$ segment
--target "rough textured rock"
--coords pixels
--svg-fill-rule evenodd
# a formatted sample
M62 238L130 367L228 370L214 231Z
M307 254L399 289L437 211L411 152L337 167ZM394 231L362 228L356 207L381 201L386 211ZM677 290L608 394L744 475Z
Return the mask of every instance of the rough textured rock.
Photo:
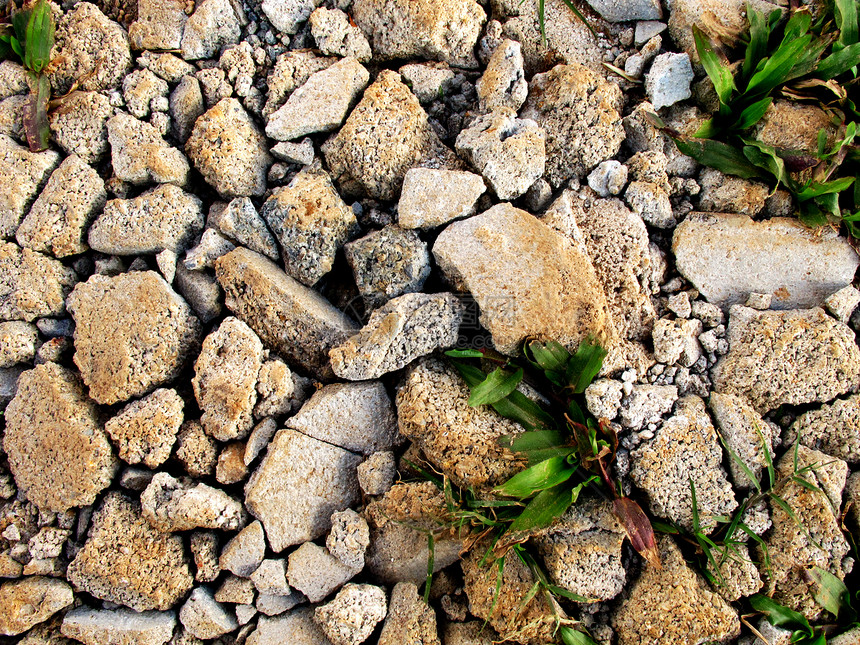
M674 415L664 422L654 438L631 452L631 476L634 482L647 493L651 511L658 517L666 518L692 530L692 495L690 478L695 486L701 529L707 533L714 529L714 515L729 515L737 505L732 488L722 467L723 453L704 403L698 396L687 396L677 402Z
M345 510L333 513L331 518L332 528L326 539L326 547L330 553L348 567L359 572L365 565L365 553L370 541L369 527L367 521L352 509Z
M175 390L159 388L144 398L127 405L115 416L105 423L105 429L117 446L120 458L131 464L142 463L153 470L167 460L184 419L184 401Z
M0 587L0 633L9 636L23 633L35 625L44 621L60 610L73 603L74 595L70 586L63 581L40 576L33 576L1 584Z
M0 239L13 237L21 221L56 167L60 160L59 154L50 150L39 153L32 153L25 147L18 144L10 137L0 134L0 167L2 171L0 178L6 188L0 198Z
M729 466L733 481L738 488L749 489L755 486L747 474L747 469L760 483L762 472L767 466L768 455L773 455L773 439L779 436L779 431L762 418L743 397L712 392L708 403L721 436L728 448L733 451L736 458L730 455ZM737 458L744 463L745 469L737 463Z
M283 416L301 402L302 396L302 388L299 380L292 373L287 365L279 360L271 360L264 363L258 376L257 389L259 396L254 411L255 418ZM248 456L256 426L246 448L246 463L250 463ZM275 433L272 432L269 438Z
M489 114L477 118L468 128L461 131L456 140L456 149L484 178L500 200L512 200L524 194L532 184L544 174L547 162L546 135L543 129L531 119L519 119L514 109L506 107L500 107Z
M718 567L718 574L712 564L708 563L708 571L714 575L717 581L716 590L724 599L730 602L736 601L743 597L749 596L759 591L763 585L757 565L750 556L748 547L743 544L734 544L729 547L721 546L711 552Z
M522 105L528 96L528 84L525 78L521 45L516 41L506 39L496 47L481 78L477 81L476 86L479 102L479 111L484 112L490 112L500 107L507 107L517 111Z
M627 182L628 176L628 167L615 160L609 160L600 163L589 174L587 178L587 182L590 188L596 192L600 197L607 197L620 194Z
M327 548L321 547L311 542L306 542L290 554L287 575L291 587L300 591L313 603L319 603L355 576L358 571L354 568L348 566L330 553Z
M658 228L668 229L674 227L676 222L668 192L658 184L645 181L632 181L626 190L624 197L629 207L640 216L647 223Z
M170 115L173 121L173 133L180 142L185 143L190 135L197 118L205 112L204 100L199 80L190 74L183 77L170 95L168 104Z
M417 586L411 583L404 582L398 584L393 588L386 618L378 641L379 645L398 645L403 641L417 645L440 645L435 611L420 598Z
M690 84L695 78L688 54L664 53L656 57L645 79L645 89L649 100L656 110L673 105L692 96Z
M456 169L459 165L451 151L445 148L429 124L427 118L417 99L402 82L398 73L384 69L375 81L365 92L363 97L338 133L323 145L322 150L331 172L344 194L355 195L366 194L376 199L391 200L397 197L406 172L411 168L419 166Z
M0 322L0 369L10 368L20 363L31 363L36 354L36 348L38 337L38 328L33 324L21 321L11 321L7 322Z
M309 134L332 131L342 125L349 111L370 80L370 73L354 58L346 58L325 69L315 73L302 85L291 94L283 106L268 116L265 135L279 141L290 141Z
M464 541L468 536L451 529L439 532L439 519L447 516L444 494L431 482L424 481L411 483L397 483L382 497L372 501L366 506L365 514L370 530L370 544L367 551L366 562L368 571L378 579L387 584L407 581L419 585L426 579L429 555L427 531L434 531L435 542L434 573L459 560Z
M199 345L200 324L187 305L157 273L145 271L117 275L113 277L94 275L85 283L79 284L67 300L67 305L76 323L75 336L75 361L92 398L101 404L111 404L145 394L155 388L171 381L179 374Z
M132 47L139 50L143 49L162 50L175 50L181 47L182 35L188 16L185 11L186 5L182 0L140 0L137 4L137 18L129 27L129 39Z
M499 444L499 438L504 435L517 434L523 430L520 425L499 415L486 406L472 407L468 405L469 389L453 368L435 359L424 359L410 369L396 399L400 432L414 441L421 449L429 461L448 476L459 486L491 487L505 481L519 469L510 452Z
M549 530L538 537L536 541L537 548L542 556L548 574L555 584L575 594L588 598L600 600L611 599L622 591L626 578L626 572L622 563L622 544L627 534L613 513L611 505L607 501L582 500L567 511Z
M803 413L792 425L784 437L785 443L792 445L799 436L800 444L854 464L860 461L860 395L853 395L845 399L838 399L818 409Z
M271 347L284 357L321 376L331 373L327 353L330 348L341 343L356 331L356 324L317 293L305 287L285 274L273 263L262 256L247 249L239 248L216 260L216 276L226 295L225 302L228 308L255 331L267 346Z
M662 569L646 563L645 569L615 613L612 620L620 645L643 645L647 643L670 642L680 645L696 645L711 641L724 642L739 635L741 626L736 611L709 588L706 582L687 566L680 551L670 537L661 537L658 542L662 564Z
M64 301L75 285L76 275L74 271L64 266L58 261L28 249L23 249L14 244L0 241L0 320L18 320L31 321L43 316L58 316L64 313L65 309Z
M117 466L108 438L100 422L98 410L87 397L79 378L72 372L54 363L47 363L23 374L18 380L17 393L5 410L6 426L3 445L18 488L37 506L47 511L59 512L93 503L97 495L110 484Z
M214 214L210 211L211 224L215 225L224 235L255 252L265 255L275 261L281 256L274 237L267 227L265 222L258 213L249 197L239 197L230 201L223 209L216 210Z
M475 206L478 198L487 190L480 176L465 171L439 170L424 168L415 168L408 171L405 176L398 205L398 224L405 229L432 229L456 219L461 219L475 214Z
M567 190L551 205L542 219L546 224L564 234L576 244L584 247L605 294L613 325L620 341L610 344L605 365L615 367L635 366L643 370L651 362L641 347L625 341L644 341L650 334L657 315L650 297L659 282L652 259L647 230L641 218L624 207L620 200L608 199L595 200L592 195Z
M264 136L237 99L226 97L197 119L185 148L193 164L210 184L223 196L258 196L263 194L266 188L266 175L272 159Z
M685 367L690 367L699 359L702 351L697 337L703 332L702 322L697 319L673 319L663 318L656 321L652 333L655 359L662 363L669 365L677 363Z
M378 451L390 449L404 441L398 431L393 405L382 383L377 381L362 383L340 383L329 385L317 391L287 423L288 427L314 438L350 451L367 455ZM349 416L344 416L344 410L349 410Z
M288 51L277 58L274 68L268 79L268 96L262 112L263 116L266 117L274 112L285 103L291 93L305 82L313 74L337 62L337 58L329 57L322 57L308 50L300 50L298 51Z
M533 120L546 131L547 178L553 186L558 187L573 176L582 177L599 163L616 155L625 137L620 115L621 92L616 84L605 81L600 75L577 63L566 65L558 65L548 72L536 75L529 85L529 97L521 113L521 118Z
M361 331L330 351L333 370L338 377L353 380L373 379L406 366L415 359L439 349L451 347L457 342L459 329L463 316L463 308L458 299L451 294L406 294L393 299L372 313L368 322Z
M833 144L837 133L827 113L819 107L785 100L777 100L769 107L761 120L754 126L755 138L770 146L816 154L818 147L818 134L823 128L827 134L828 147Z
M157 76L150 70L144 69L134 71L125 77L123 84L123 95L127 109L135 118L144 119L150 115L153 100L162 101L167 97L169 89L167 82Z
M757 411L764 413L783 404L794 405L828 401L839 395L856 389L860 383L860 351L850 328L828 316L819 308L781 312L760 311L737 305L731 308L727 339L731 348L712 371L715 391L745 396Z
M393 484L396 473L396 462L392 451L383 451L371 455L357 467L357 473L359 484L364 494L373 496L386 494Z
M201 199L173 185L160 185L133 199L114 199L106 203L103 211L89 229L88 242L93 249L107 254L122 255L156 254L166 249L179 254L188 248L199 235L204 225Z
M488 545L480 543L466 554L462 561L465 593L468 598L471 613L484 620L501 635L502 640L513 639L528 645L537 645L552 641L555 623L554 611L564 618L565 612L557 605L551 608L544 594L538 593L526 601L535 579L530 569L518 558L506 558L501 572L501 584L499 584L499 567L497 562L485 563L481 562Z
M239 319L231 316L225 319L216 330L209 334L203 342L201 352L195 363L195 376L192 381L194 392L202 413L200 421L207 433L221 442L247 436L253 425L252 413L257 400L256 386L258 375L263 363L263 344L250 327Z
M311 33L320 51L325 55L332 55L344 57L352 57L361 62L368 62L372 56L370 44L359 27L351 23L348 15L339 9L328 9L324 7L320 7L313 12L310 17Z
M207 435L198 421L186 421L179 432L177 443L176 457L183 466L188 474L194 477L203 477L212 474L216 466L218 454L217 445L214 439Z
M588 257L565 238L529 214L506 204L500 204L479 215L450 225L439 235L433 248L433 254L443 273L456 289L470 292L481 308L480 322L492 335L495 348L504 353L514 353L524 338L552 339L572 348L589 335L604 342L610 322L606 299Z
M765 208L766 201L770 194L770 187L766 184L730 176L711 168L703 168L700 173L698 182L701 189L699 196L699 206L702 211L722 213L744 214L753 217ZM807 239L815 240L807 235Z
M756 223L746 216L702 213L689 215L676 229L673 244L678 269L709 301L724 307L744 302L750 292L773 294L773 309L788 309L818 306L830 294L851 283L860 259L847 242L833 231L823 230L818 233L806 228L793 218L776 218Z
M88 539L68 568L68 579L78 589L99 598L127 606L137 611L156 609L165 610L173 606L191 589L193 582L185 555L182 539L178 536L157 532L141 515L141 506L118 493L109 493L93 517Z
M138 185L152 183L171 183L184 186L188 180L189 164L184 154L166 142L159 131L149 123L141 121L126 113L121 112L107 121L108 140L111 148L111 159L115 176L123 181Z
M235 244L222 235L214 228L207 228L203 233L197 245L187 251L183 262L188 269L193 270L197 270L213 268L215 260L223 255L236 248Z
M139 613L124 609L100 610L81 607L72 610L64 616L61 631L63 635L88 645L163 645L170 641L177 622L175 614L171 612L159 612L151 611Z
M52 137L60 148L68 154L77 154L84 162L95 163L101 160L108 151L108 139L107 122L113 115L113 109L108 98L99 92L88 92L80 91L68 96L65 105L68 110L58 110L51 113L49 119Z
M374 231L359 239L346 244L344 250L358 289L364 300L365 305L369 310L378 307L390 299L404 294L420 291L430 274L429 255L426 244L415 231L402 229L394 225L390 225L380 230Z
M191 482L178 480L164 472L158 472L141 495L143 517L154 527L163 532L184 531L199 528L209 529L236 530L243 525L243 508L240 502L220 490L201 483L195 485Z
M358 234L359 228L357 220L351 208L344 203L334 186L328 173L320 167L311 166L302 170L284 187L276 188L261 208L261 215L265 218L281 245L283 259L287 274L308 286L313 286L324 275L331 271L337 253L343 245Z
M349 507L358 500L359 492L355 470L361 458L345 450L317 440L290 429L282 429L274 437L263 460L245 487L245 503L249 511L263 523L270 546L277 553L290 546L321 537L330 527L331 513Z
M299 29L300 25L306 21L321 0L264 0L262 7L263 12L272 24L278 31L288 34L295 34Z
M799 446L797 452L797 471L795 471L795 451L790 449L777 463L776 474L778 482L796 473L819 490L811 490L791 480L785 481L776 492L791 511L791 516L781 505L771 504L772 530L767 536L766 542L771 559L771 572L765 571L766 592L778 602L813 619L822 614L822 608L815 602L804 576L805 565L813 564L828 570L841 579L845 576L849 568L843 559L849 553L849 545L839 526L841 499L848 472L846 463L823 453Z
M319 626L313 619L313 607L303 607L274 618L261 617L256 628L247 639L247 645L279 645L285 641L293 645L331 645Z
M196 587L180 610L179 619L187 631L197 638L208 640L221 636L238 628L238 624L233 614L215 600L211 590L205 587Z
M238 42L242 34L241 30L242 22L237 13L236 5L227 0L203 0L196 4L195 10L186 23L182 34L181 47L182 57L188 60L216 57L222 48L226 45Z
M358 25L370 39L375 57L384 60L403 58L411 59L418 58L444 61L452 65L463 67L477 67L477 62L473 52L487 14L475 0L444 0L433 2L412 2L408 0L356 0L352 7L352 16Z
M588 0L589 5L593 8L605 19L611 22L641 21L658 20L662 19L662 9L658 0Z
M127 34L122 27L105 16L95 5L88 2L81 2L61 18L57 24L54 47L51 52L51 59L57 61L49 75L54 94L58 96L65 94L76 81L82 90L95 91L116 87L123 79L132 66L132 61Z
M259 567L263 560L266 546L265 535L262 524L258 521L254 521L243 529L227 543L221 552L219 559L219 565L222 570L227 570L240 577L248 577Z
M385 618L387 611L387 600L383 589L374 585L350 583L343 587L333 600L316 608L314 612L315 619L333 645L360 645L370 636L377 624Z
M446 63L434 63L412 63L405 65L398 70L406 83L422 104L430 103L444 95L445 92L451 89L455 74Z
M97 213L104 206L106 198L104 183L96 171L75 155L70 155L56 169L16 231L16 239L22 247L45 253L49 253L59 258L84 252L88 248L84 240L85 230Z

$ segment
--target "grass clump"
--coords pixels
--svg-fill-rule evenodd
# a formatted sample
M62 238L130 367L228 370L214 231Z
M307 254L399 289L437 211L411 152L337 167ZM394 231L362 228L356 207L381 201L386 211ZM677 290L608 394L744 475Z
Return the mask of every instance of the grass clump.
M24 126L29 147L34 152L46 150L50 135L48 112L51 88L46 72L51 62L50 53L54 45L55 25L50 5L47 0L37 0L32 6L13 11L10 20L0 25L0 58L16 60L22 64L28 73L30 88L30 96L24 112Z
M655 114L654 123L671 136L681 152L726 174L765 181L775 190L781 186L791 193L797 204L797 216L809 227L844 224L851 237L860 238L860 153L854 142L857 132L858 106L857 87L860 62L860 27L856 0L837 0L814 21L808 7L791 9L786 18L779 9L765 15L748 6L749 31L740 35L739 57L731 62L724 46L714 43L697 27L693 28L697 52L716 93L719 109L689 139L667 128ZM776 97L819 105L831 115L839 131L836 142L829 143L826 129L819 131L817 150L813 152L781 149L764 143L751 136L751 130L764 116Z

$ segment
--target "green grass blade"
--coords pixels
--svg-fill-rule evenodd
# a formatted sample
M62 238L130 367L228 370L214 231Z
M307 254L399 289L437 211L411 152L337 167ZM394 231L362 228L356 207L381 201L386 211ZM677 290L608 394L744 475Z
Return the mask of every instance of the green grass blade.
M538 16L539 30L541 37L541 46L546 47L545 15L545 0L538 0Z
M753 139L745 139L741 139L745 145L743 149L744 156L753 164L759 168L763 169L777 179L777 183L792 187L792 180L786 168L784 160L779 156L775 148Z
M735 85L731 71L718 57L709 38L695 25L692 27L696 48L703 66L713 84L720 102L724 104L728 103Z
M812 635L812 629L807 619L801 614L781 605L770 598L761 594L755 594L749 597L750 605L757 611L764 613L770 623L775 626L787 628L791 630L801 630L810 636Z
M566 377L570 388L577 394L584 392L600 371L607 351L597 343L593 343L588 340L584 340L580 344L576 352L568 362L566 372Z
M14 13L12 17L12 26L18 41L22 44L26 42L27 34L27 27L30 19L31 11L22 9Z
M562 484L555 487L542 491L535 496L509 528L507 533L514 533L527 532L547 526L563 514L572 504L571 492L569 486Z
M829 80L834 78L860 64L860 43L855 43L829 55L820 62L815 69L815 75L824 80Z
M50 63L50 53L54 43L55 27L49 3L45 0L38 0L32 11L26 29L25 54L25 65L38 75Z
M806 201L821 196L829 194L838 194L852 186L855 179L854 177L845 177L828 182L812 183L806 188L796 194L798 201Z
M501 400L491 405L500 415L518 422L527 429L536 430L552 428L555 424L553 418L530 399L520 392L515 390Z
M435 540L432 532L428 532L428 560L426 577L425 582L425 587L423 595L423 600L425 604L429 604L432 581L435 565Z
M770 96L749 106L742 111L737 120L734 126L734 130L742 131L751 127L761 120L774 100Z
M526 469L514 475L505 482L495 488L494 492L507 497L513 497L521 499L526 499L545 489L551 488L568 480L576 470L568 466L565 457L553 457Z
M755 73L748 83L745 94L749 96L759 95L764 96L777 87L792 79L796 68L800 70L810 64L806 59L811 55L810 46L812 42L812 36L806 35L783 45L767 59L762 69ZM814 66L814 60L810 65Z
M764 14L760 12L749 3L747 5L747 14L750 25L750 41L746 48L744 61L741 72L744 79L749 79L755 71L757 65L765 55L771 31L770 21ZM780 14L779 9L775 13Z
M513 392L522 380L524 373L522 367L513 372L498 367L492 372L480 383L472 388L471 396L468 401L469 405L475 407L482 405L495 403L506 397Z
M852 610L849 591L844 582L829 571L815 564L808 572L817 585L814 596L819 605L838 618L844 617L842 613L848 610L849 614Z
M449 350L444 353L448 357L457 359L458 358L481 358L485 355L478 350L470 349L466 349L462 350Z
M525 354L533 363L541 369L547 371L563 371L570 357L570 353L559 343L555 341L549 341L545 344L538 341L531 341L525 345Z
M559 628L559 633L562 639L563 645L596 645L595 641L589 636L583 632L575 630L571 627L563 626Z
M724 173L746 179L767 179L766 173L751 163L740 150L724 143L710 139L690 140L674 139L676 145L682 153L693 158L701 164L717 169Z
M692 477L688 477L691 493L692 515L693 532L697 534L701 533L699 511L698 509L697 498L695 487Z
M784 35L781 46L795 41L808 33L812 22L812 17L810 12L806 11L794 11L791 15L784 29Z
M858 43L858 17L856 0L835 0L834 5L834 15L839 33L839 37L838 42L841 47L846 47Z
M744 461L739 456L728 444L722 435L718 433L719 440L723 447L727 451L731 458L738 466L752 483L756 490L760 492L761 490L761 483Z

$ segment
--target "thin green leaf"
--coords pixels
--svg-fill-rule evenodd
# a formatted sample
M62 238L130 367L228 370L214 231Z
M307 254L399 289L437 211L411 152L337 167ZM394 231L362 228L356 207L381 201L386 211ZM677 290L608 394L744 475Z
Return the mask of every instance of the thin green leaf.
M504 417L516 421L529 430L547 429L553 427L555 423L552 417L533 401L520 392L515 390L502 400L492 404L493 409Z
M734 79L730 70L718 57L709 38L694 24L692 28L695 41L696 48L703 66L713 84L718 97L721 103L727 104L735 87Z
M542 491L535 496L509 528L507 533L515 533L528 532L547 526L563 514L572 505L571 491L564 483L555 487Z
M775 148L755 139L741 138L744 144L743 153L751 163L765 170L775 177L778 183L790 186L792 181L786 168L784 160L779 156Z
M584 340L580 344L576 352L567 363L566 377L570 388L577 394L584 392L599 372L602 366L607 351L597 343L593 343L588 340Z
M680 534L681 532L677 527L669 523L658 520L651 520L652 528L656 531L667 534L671 534L676 535Z
M817 60L826 45L822 46L819 42L814 45L812 35L807 35L784 44L768 58L762 68L753 75L749 82L745 92L749 96L766 96L774 89L814 69Z
M21 41L17 38L13 36L10 41L11 48L19 58L23 61L24 53L23 49L21 45Z
M545 15L545 0L538 0L538 16L539 30L541 37L541 46L546 47Z
M544 586L554 595L563 597L574 602L583 603L593 603L597 600L573 593L568 590L549 583Z
M758 425L758 423L754 423L754 428L759 438L761 444L769 479L769 489L773 489L775 482L775 471L773 461L773 457L761 429Z
M834 5L834 15L839 34L838 44L844 48L858 42L858 16L856 4L856 0L835 0Z
M827 182L814 183L797 193L796 196L799 202L806 201L827 194L838 194L852 186L855 179L854 177L845 177Z
M566 626L559 627L559 633L562 639L563 645L596 645L595 641L586 634L582 632Z
M772 103L773 100L770 96L749 106L742 111L733 128L739 131L745 130L751 127L760 121L763 117Z
M25 45L25 65L38 75L50 62L50 53L54 43L55 28L50 5L46 0L38 0L32 11L26 30L27 34Z
M806 11L793 11L784 29L784 35L781 46L794 41L808 33L812 22L812 17L810 12Z
M770 623L775 626L781 627L785 627L792 630L801 630L811 637L814 632L807 619L801 614L781 605L770 598L761 594L755 594L749 597L749 601L752 607L757 611L764 613Z
M806 226L810 228L816 228L828 225L829 221L826 215L818 206L811 202L800 203L800 210L798 213L798 219Z
M571 355L561 344L555 341L550 341L543 343L536 341L532 341L526 344L526 354L531 356L530 360L543 370L558 371L563 371Z
M826 148L827 136L827 132L826 128L821 128L818 133L817 140L817 156L821 159L825 158L827 154Z
M512 373L501 368L497 368L487 376L484 381L472 388L471 395L467 403L471 406L476 407L480 405L496 403L506 397L513 392L522 380L523 376L523 371L521 367Z
M576 468L570 468L564 457L553 457L526 469L514 475L505 482L495 488L494 492L507 497L515 497L521 499L530 498L538 492L553 487L566 481L574 474Z
M718 434L720 442L724 448L729 454L731 458L738 466L755 487L757 491L761 492L761 483L748 466L731 447L730 447L721 433Z
M47 112L47 108L51 89L50 82L47 76L40 75L35 80L35 86L32 90L24 111L24 126L29 147L32 152L37 152L47 149L50 137L50 130Z
M485 355L478 350L472 349L465 349L463 350L449 350L445 352L445 355L451 358L481 358Z
M741 73L745 79L750 78L755 71L757 65L765 55L771 30L770 22L766 16L748 3L747 6L747 14L750 25L750 41L746 49L744 61ZM780 15L781 11L777 10L773 13Z
M14 13L12 17L12 21L13 29L17 38L20 43L24 43L26 41L27 33L27 27L30 19L31 11L22 9Z
M845 609L851 610L850 593L844 582L829 571L815 564L808 572L815 582L817 587L814 596L819 605L839 619Z
M737 176L746 179L766 179L766 174L750 162L741 151L727 144L710 139L692 140L684 140L675 138L674 141L679 150L684 154L693 158L701 164L714 168L726 174Z
M860 64L860 43L855 43L831 54L818 63L815 69L815 75L824 80L829 80L834 78Z
M435 564L435 540L432 532L428 532L428 552L427 569L423 599L425 604L429 604L432 581Z
M691 493L692 515L693 532L697 534L701 533L699 511L698 512L697 497L695 487L692 477L688 477Z

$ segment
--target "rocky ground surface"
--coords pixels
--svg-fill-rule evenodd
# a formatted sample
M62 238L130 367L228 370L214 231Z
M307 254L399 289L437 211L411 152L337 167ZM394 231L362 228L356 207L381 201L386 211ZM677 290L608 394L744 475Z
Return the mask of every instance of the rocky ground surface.
M727 562L724 586L711 586L691 562L688 543L661 535L662 569L642 565L604 501L588 498L536 542L543 564L557 585L599 602L567 606L601 644L762 642L740 622L738 599L761 590L814 618L818 612L801 573L812 562L843 578L853 568L842 518L860 492L860 347L860 292L852 285L860 259L843 236L807 230L794 219L787 194L701 167L680 153L643 115L655 108L670 126L689 134L705 119L708 98L690 30L705 17L729 29L743 26L745 2L733 0L594 0L583 6L596 38L560 0L546 0L546 42L541 41L535 0L107 0L97 4L71 1L55 6L58 29L50 80L55 96L80 87L51 118L51 149L35 154L26 149L21 117L28 82L20 65L0 62L0 409L4 410L0 474L0 633L23 645L104 644L357 645L362 642L479 645L513 634L523 643L544 643L542 597L520 607L533 578L520 562L508 559L500 585L470 537L439 529L443 494L409 469L423 460L458 485L487 490L517 470L497 439L521 429L489 409L468 407L469 390L437 350L483 342L510 353L529 335L574 347L591 334L610 349L602 375L586 392L591 413L610 419L621 440L616 473L654 518L692 527L691 480L695 484L702 527L739 506L766 465L762 443L774 450L777 472L791 475L795 441L800 467L810 465L826 497L794 484L782 495L807 532L781 507L762 503L746 519L768 545L772 567ZM776 102L763 121L759 137L788 137L814 149L824 113ZM435 571L428 606L422 599L430 531L435 535ZM787 643L787 634L760 622L771 643ZM638 84L607 72L604 61L624 70Z

